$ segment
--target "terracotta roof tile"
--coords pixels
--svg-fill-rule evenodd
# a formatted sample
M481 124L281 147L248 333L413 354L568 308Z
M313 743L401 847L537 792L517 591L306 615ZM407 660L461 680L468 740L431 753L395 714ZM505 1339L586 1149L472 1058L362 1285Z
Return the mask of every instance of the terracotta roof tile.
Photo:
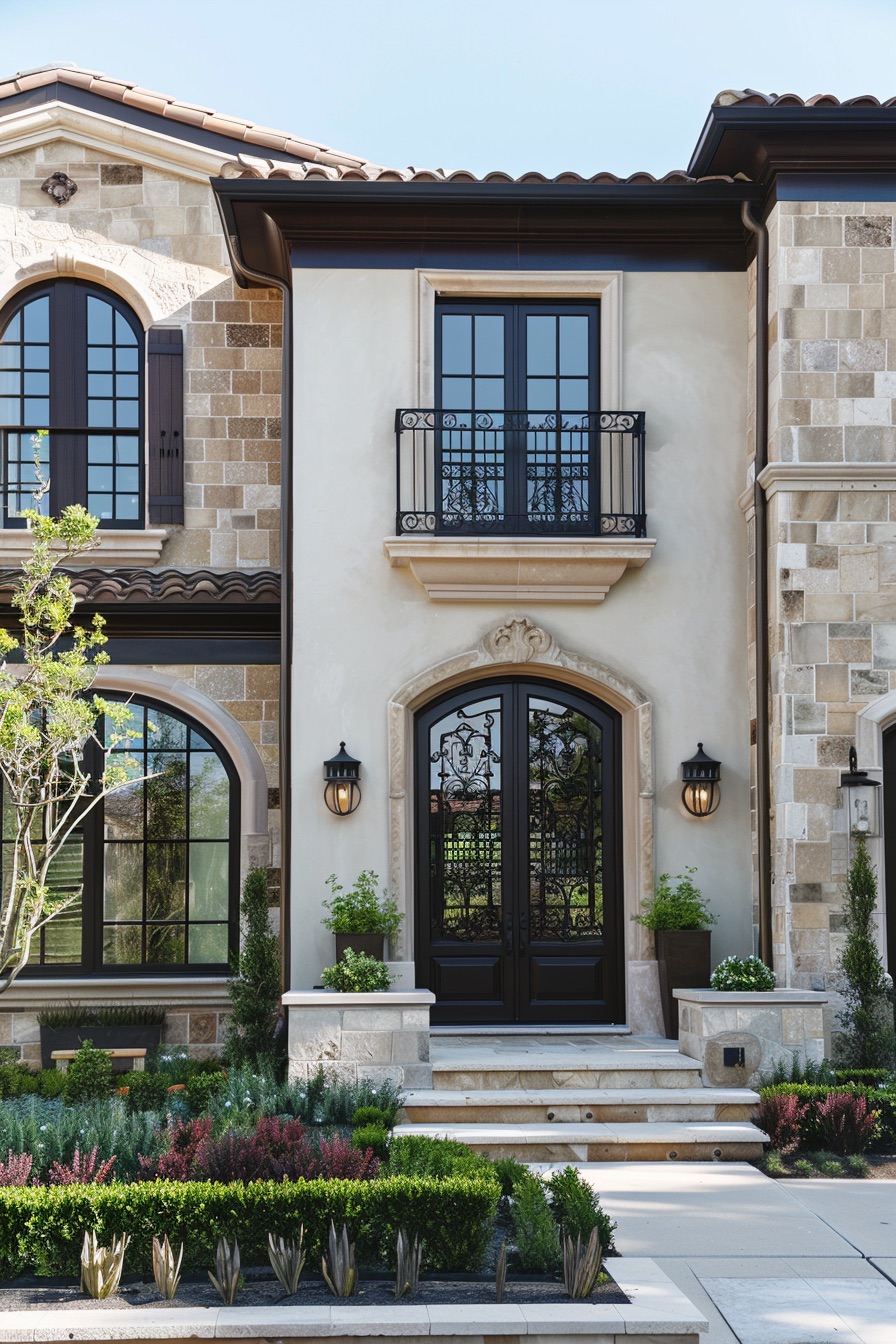
M248 144L257 144L266 149L275 149L281 153L338 167L366 166L367 161L359 156L346 154L322 144L294 138L289 132L257 127L253 123L160 93L145 89L133 82L119 80L94 71L70 65L55 64L23 72L0 82L0 99L22 92L58 82L83 89L114 101L159 114L172 121L214 132Z
M731 106L808 107L888 107L896 105L896 97L881 101L872 94L864 94L842 100L831 94L816 94L804 99L798 95L791 93L780 95L773 93L767 94L751 89L743 90L725 90L719 93L713 101L713 106L727 107Z

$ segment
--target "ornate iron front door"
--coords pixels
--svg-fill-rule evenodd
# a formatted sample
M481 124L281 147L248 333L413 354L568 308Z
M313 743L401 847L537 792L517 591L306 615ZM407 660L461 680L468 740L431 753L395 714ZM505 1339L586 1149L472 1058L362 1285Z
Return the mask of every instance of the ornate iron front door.
M437 994L434 1022L611 1022L621 1020L621 949L617 913L621 906L619 850L619 720L614 710L554 685L524 680L485 683L447 697L417 716L417 976Z

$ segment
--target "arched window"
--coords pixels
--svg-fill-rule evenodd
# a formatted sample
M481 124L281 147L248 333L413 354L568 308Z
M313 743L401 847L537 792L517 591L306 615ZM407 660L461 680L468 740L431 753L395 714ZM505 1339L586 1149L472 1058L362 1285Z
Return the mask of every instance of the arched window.
M147 492L145 443L149 448L149 522L182 522L182 336L177 328L153 328L146 334L135 312L113 292L75 279L60 279L24 290L0 311L0 469L2 473L4 527L23 526L22 510L36 507L33 494L39 475L51 483L39 506L42 512L56 514L68 503L81 503L100 520L102 528L133 529L145 526Z
M36 973L225 973L236 946L238 915L239 786L235 768L209 730L167 707L144 700L132 700L132 726L140 735L126 746L147 778L108 796L104 809L92 809L54 866L53 883L59 890L84 888L81 900L43 928L28 969ZM14 829L3 814L3 872L9 872L8 852ZM103 757L95 745L87 745L87 762L98 775Z

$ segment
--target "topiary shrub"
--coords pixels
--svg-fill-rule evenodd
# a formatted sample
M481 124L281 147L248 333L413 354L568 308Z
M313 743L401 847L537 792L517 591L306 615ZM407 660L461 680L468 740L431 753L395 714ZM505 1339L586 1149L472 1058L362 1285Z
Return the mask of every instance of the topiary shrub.
M547 1186L550 1193L552 1213L562 1235L571 1237L574 1241L579 1237L585 1246L593 1229L598 1227L601 1246L605 1254L612 1249L615 1225L601 1208L597 1196L592 1188L577 1169L568 1166L561 1171L553 1173L547 1180Z
M728 956L716 966L711 975L710 984L712 989L720 991L738 992L739 991L766 992L774 990L777 978L774 971L755 956L746 957Z
M343 993L359 993L386 992L396 977L390 973L385 963L362 952L358 954L348 947L339 962L332 966L324 969L321 975L321 982L326 988Z
M256 1069L269 1068L279 1073L284 1065L284 1052L275 1035L281 1000L281 965L279 940L270 928L267 872L263 867L249 870L244 883L241 901L241 951L235 959L234 975L227 987L232 1005L225 1047L227 1058L234 1065L247 1064Z
M537 1273L551 1273L559 1268L562 1258L559 1230L548 1201L545 1186L541 1179L530 1173L529 1179L514 1186L511 1219L519 1266L523 1271Z
M103 1050L93 1048L91 1040L85 1040L71 1061L64 1075L63 1096L66 1103L71 1104L110 1096L113 1086L113 1066L109 1054Z
M859 832L853 832L854 855L849 871L843 912L846 941L839 961L845 1005L839 1016L840 1031L835 1041L835 1054L838 1065L860 1068L893 1068L896 1063L896 1041L892 997L892 984L883 966L875 935L874 918L878 900L877 878L869 856L865 836Z

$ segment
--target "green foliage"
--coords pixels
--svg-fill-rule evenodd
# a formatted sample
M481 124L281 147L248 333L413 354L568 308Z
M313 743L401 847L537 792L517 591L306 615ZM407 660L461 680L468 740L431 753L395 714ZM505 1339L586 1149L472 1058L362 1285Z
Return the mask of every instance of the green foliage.
M849 1068L834 1070L833 1081L840 1083L856 1083L869 1087L886 1087L890 1089L896 1089L896 1072L888 1068Z
M122 1081L127 1090L127 1103L130 1111L160 1111L164 1109L168 1098L168 1082L164 1075L135 1070L127 1074Z
M242 948L236 960L234 976L228 986L232 1008L226 1044L226 1054L232 1064L281 1069L283 1061L283 1052L276 1042L274 1032L280 1009L281 983L280 941L270 929L267 874L264 868L254 868L248 873L243 888L241 907Z
M69 505L57 519L42 516L37 509L24 511L33 541L12 598L20 626L19 638L0 629L0 766L7 813L12 825L0 911L0 988L5 988L29 961L34 935L79 898L80 892L55 888L50 868L88 809L98 806L105 795L131 781L140 770L125 745L138 734L130 728L130 706L88 694L98 665L108 662L102 618L95 614L91 626L69 625L76 603L69 578L58 567L94 545L98 521L80 505ZM85 771L85 746L91 740L104 752L105 768L100 780L93 782ZM20 653L25 672L8 669L6 659L15 649ZM37 461L44 430L33 438ZM38 471L40 498L49 487ZM70 635L70 648L59 649L62 636ZM105 720L104 742L99 741L97 728Z
M774 971L755 956L745 957L729 956L721 961L713 970L710 980L711 989L735 992L739 991L760 992L774 990L777 978Z
M34 1093L38 1091L38 1080L28 1069L26 1065L19 1063L0 1064L0 1099L4 1100L11 1098Z
M508 1197L512 1194L516 1185L529 1178L532 1174L527 1166L514 1158L493 1159L493 1168L496 1176L500 1183L503 1196Z
M207 1113L212 1103L212 1099L222 1092L227 1083L227 1075L223 1072L219 1071L214 1073L193 1073L187 1078L184 1096L191 1111L196 1115L201 1115Z
M668 930L707 929L717 922L716 917L708 910L706 902L701 893L692 880L697 872L697 868L686 868L684 873L672 878L667 872L659 875L653 896L643 901L640 913L632 917L639 923L651 930Z
M396 1177L370 1181L253 1182L245 1185L163 1181L95 1186L18 1187L0 1189L0 1276L8 1278L24 1272L46 1275L76 1275L79 1249L86 1231L95 1231L101 1245L126 1232L130 1233L129 1269L149 1275L152 1268L152 1239L164 1230L173 1243L184 1242L184 1272L202 1272L214 1261L218 1239L239 1237L244 1265L265 1265L268 1260L268 1234L297 1239L304 1225L304 1243L314 1264L326 1248L330 1222L347 1225L362 1264L391 1263L399 1228L425 1242L424 1266L431 1271L476 1272L482 1267L499 1196L497 1184L487 1177L431 1179Z
M386 1160L388 1153L389 1136L386 1129L381 1125L372 1124L357 1127L354 1131L351 1142L353 1147L363 1152L370 1148L381 1161Z
M761 1164L762 1168L769 1177L781 1177L787 1175L787 1168L781 1154L774 1149L770 1149L766 1154Z
M51 1099L63 1096L65 1081L65 1074L54 1068L40 1070L36 1073L37 1091L41 1097Z
M354 1128L373 1125L386 1129L391 1129L395 1119L395 1115L382 1107L368 1105L359 1107L352 1116L350 1123Z
M90 1040L85 1040L70 1063L64 1076L63 1095L67 1103L83 1102L109 1096L113 1085L113 1064L105 1050L94 1049Z
M389 1148L389 1175L439 1178L466 1175L486 1175L493 1180L493 1165L486 1156L476 1153L462 1142L423 1135L411 1134L393 1138ZM532 1174L525 1168L527 1176Z
M891 983L882 963L875 936L874 917L878 899L877 877L869 856L865 836L859 832L853 832L854 856L849 870L843 914L846 939L839 965L842 976L845 1005L839 1016L840 1033L836 1040L835 1052L839 1065L863 1068L893 1068L896 1063L896 1042Z
M147 1026L164 1025L166 1018L165 1008L135 1004L119 1005L107 1005L93 1008L80 1005L66 1005L39 1010L37 1017L39 1025L53 1029L60 1029L88 1027Z
M801 1149L819 1149L825 1146L825 1138L817 1107L834 1093L844 1093L856 1097L865 1098L869 1105L877 1114L881 1140L877 1146L887 1151L896 1151L896 1089L880 1089L865 1086L860 1083L817 1084L801 1083L780 1083L759 1089L763 1101L768 1097L792 1095L809 1107L799 1126Z
M332 899L323 903L330 913L322 922L327 929L338 934L382 934L393 939L399 931L402 918L394 899L384 892L380 895L377 889L379 879L377 874L371 870L365 870L358 877L352 887L347 890L339 884L334 873L326 879L332 893Z
M550 1273L560 1268L562 1257L559 1230L548 1201L544 1183L536 1176L530 1174L530 1179L515 1185L511 1214L511 1218L519 1266L524 1272Z
M568 1166L561 1171L553 1173L546 1182L551 1198L552 1213L563 1235L575 1241L579 1239L586 1245L593 1229L598 1230L601 1247L605 1254L612 1248L615 1225L603 1211L593 1189L576 1168Z
M808 1059L802 1060L799 1055L794 1055L788 1064L780 1062L771 1070L760 1075L760 1087L765 1088L787 1084L802 1084L823 1086L829 1089L836 1081L835 1072L827 1059L817 1062Z
M869 1176L870 1166L865 1158L859 1154L850 1154L845 1157L844 1161L849 1177L862 1178Z
M324 969L321 974L321 982L326 988L343 993L357 993L386 992L395 978L389 971L385 963L364 953L357 953L347 947L339 963Z

